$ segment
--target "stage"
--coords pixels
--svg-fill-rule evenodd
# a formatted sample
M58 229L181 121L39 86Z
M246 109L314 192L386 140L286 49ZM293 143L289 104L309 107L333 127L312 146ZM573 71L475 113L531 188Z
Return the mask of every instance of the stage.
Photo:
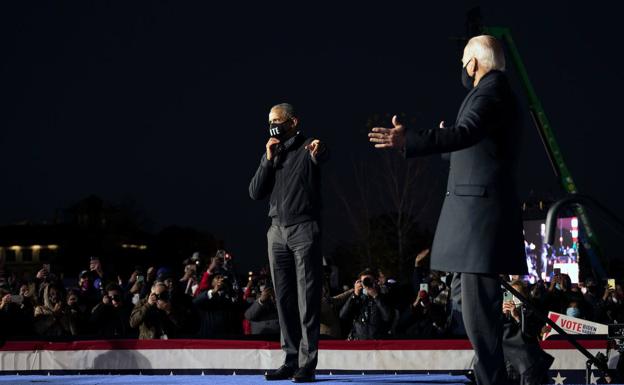
M7 342L0 351L0 384L62 384L66 385L117 384L252 384L265 383L262 374L267 370L279 367L283 359L279 343L270 341L236 340L100 340L96 341L52 342L41 341ZM458 384L469 382L466 375L472 369L473 353L468 340L379 340L359 341L323 340L319 346L318 379L325 384ZM560 340L550 340L542 343L543 348L556 358L550 372L551 383L563 384L584 383L584 371L586 359L567 342ZM607 340L580 340L581 344L593 353L606 352ZM609 362L612 368L618 357L612 353ZM594 370L593 379L598 379L600 374Z
M33 384L66 385L120 385L124 384L143 385L169 385L173 383L180 385L251 385L266 383L262 375L178 375L174 376L166 375L115 375L51 376L29 376L0 376L0 384L22 385ZM420 384L425 385L430 384L445 385L466 384L469 380L464 376L404 374L390 375L369 374L365 375L317 375L317 382L327 385L334 385L355 384L359 385L370 384ZM270 382L277 384L291 383L291 380Z

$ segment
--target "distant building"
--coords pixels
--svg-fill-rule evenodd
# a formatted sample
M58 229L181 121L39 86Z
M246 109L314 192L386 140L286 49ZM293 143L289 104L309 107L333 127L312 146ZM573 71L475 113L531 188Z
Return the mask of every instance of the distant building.
M167 265L172 268L176 268L195 251L201 251L203 255L212 256L218 247L223 248L222 242L216 240L211 234L188 228L173 226L163 229L157 236L144 230L146 220L140 211L131 205L114 205L106 203L96 196L90 196L67 209L53 223L45 224L25 223L0 226L0 277L11 271L19 277L34 277L44 264L49 264L52 273L70 278L77 277L78 273L89 267L89 257L97 256L102 259L105 270L126 276L138 265L142 267Z
M33 277L43 264L49 264L52 272L67 274L74 276L88 267L89 256L98 256L104 259L106 268L123 269L130 265L149 261L150 244L153 240L153 236L141 230L132 220L131 215L117 207L107 205L98 197L90 196L65 211L65 218L57 218L56 223L48 224L36 224L28 223L0 226L0 274L14 272L21 276L25 275Z

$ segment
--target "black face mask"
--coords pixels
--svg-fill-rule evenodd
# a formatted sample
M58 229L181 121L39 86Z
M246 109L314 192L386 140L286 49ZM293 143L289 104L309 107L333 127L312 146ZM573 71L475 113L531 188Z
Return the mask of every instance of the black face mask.
M287 121L280 123L271 123L269 129L270 136L278 139L282 139L289 131L291 127L290 125L290 121L288 119Z
M462 84L466 89L471 90L474 88L474 75L470 76L467 71L467 67L468 63L462 69L461 80Z

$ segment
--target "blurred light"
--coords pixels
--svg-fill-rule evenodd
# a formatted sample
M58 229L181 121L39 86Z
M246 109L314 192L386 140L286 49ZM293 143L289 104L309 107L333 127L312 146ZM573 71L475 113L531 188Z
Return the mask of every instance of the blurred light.
M573 217L571 221L571 225L573 228L577 228L578 226L578 218L574 217Z
M140 245L139 248L140 250L144 250L148 248L147 247L146 245Z
M121 244L122 248L127 248L130 246L127 244L122 244L122 246Z
M32 250L40 250L42 248L41 245L33 245L31 246Z
M47 245L47 248L51 250L55 250L59 248L59 246L55 244L49 244L51 245Z
M10 249L16 251L17 251L21 250L21 246L17 245L13 245L15 246L11 246Z

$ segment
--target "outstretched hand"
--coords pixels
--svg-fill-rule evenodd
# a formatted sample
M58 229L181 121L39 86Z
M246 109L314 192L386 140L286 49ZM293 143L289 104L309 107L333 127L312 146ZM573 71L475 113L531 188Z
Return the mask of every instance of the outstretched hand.
M400 151L404 149L406 141L405 132L405 126L399 122L397 117L395 114L392 119L393 128L374 127L368 135L370 143L375 143L375 148L393 148Z

